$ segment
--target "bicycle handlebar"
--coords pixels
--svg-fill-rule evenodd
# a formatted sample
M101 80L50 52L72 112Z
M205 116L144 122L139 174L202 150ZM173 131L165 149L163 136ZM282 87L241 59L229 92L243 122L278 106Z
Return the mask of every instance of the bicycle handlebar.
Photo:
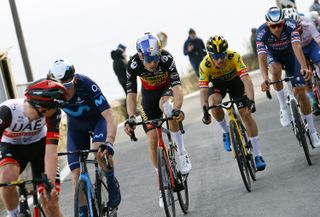
M280 83L284 81L284 82L288 82L292 80L293 78L294 80L294 76L290 76L286 77L282 79L275 81L270 82L267 84L272 85L278 83ZM272 96L269 90L267 90L266 93L267 98L272 99Z
M98 149L92 149L88 150L77 150L73 151L61 152L58 153L58 156L71 155L85 155L89 153L94 153L98 152Z
M131 128L138 125L149 124L157 128L160 128L164 122L168 121L169 120L173 120L173 116L169 117L163 118L161 118L149 120L133 123L129 123L129 124ZM135 132L133 131L130 136L131 141L137 142L136 141L138 140L135 135ZM184 130L183 123L181 122L179 122L179 127L182 134L186 133L185 132Z

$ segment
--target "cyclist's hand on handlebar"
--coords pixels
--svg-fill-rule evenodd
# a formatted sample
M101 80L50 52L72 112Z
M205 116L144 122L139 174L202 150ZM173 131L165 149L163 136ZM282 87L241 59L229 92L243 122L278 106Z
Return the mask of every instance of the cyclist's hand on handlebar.
M250 113L254 113L256 110L255 104L254 100L250 100L249 98L248 103L248 108L250 112Z
M202 122L207 125L211 123L212 119L211 115L209 113L208 116L204 115L202 119Z
M271 90L270 89L270 84L269 86L270 80L269 79L264 81L261 83L261 91L263 92Z
M109 155L114 155L114 153L113 144L109 142L105 142L105 143L100 144L98 151L101 153L105 154L107 153Z
M308 69L301 69L300 72L306 81L310 80L312 76L312 72Z
M175 109L172 110L172 115L173 119L179 122L183 121L184 120L184 116L185 116L183 111Z
M135 129L136 124L136 120L135 116L131 116L129 119L128 118L124 124L124 131L125 131L127 135L131 136L132 133Z

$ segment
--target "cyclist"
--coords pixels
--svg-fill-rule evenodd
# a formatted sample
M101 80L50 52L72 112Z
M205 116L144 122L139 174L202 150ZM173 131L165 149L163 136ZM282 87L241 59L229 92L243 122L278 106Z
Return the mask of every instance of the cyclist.
M200 101L201 107L205 106L208 107L208 104L220 104L228 91L231 99L243 99L236 103L240 114L245 124L248 131L249 138L252 144L255 157L256 167L258 171L265 170L266 164L261 154L258 133L258 129L256 123L251 114L249 109L254 103L253 85L251 80L247 73L247 69L239 53L233 51L228 49L228 41L222 36L215 35L209 38L206 45L207 54L200 64L200 76L199 80L200 94ZM231 151L230 142L230 138L224 112L221 108L213 108L212 113L222 129L224 147L226 151ZM208 118L204 116L202 120L204 124L211 124L211 114ZM213 85L209 87L209 82Z
M300 29L301 39L301 43L303 51L305 57L312 61L312 63L316 65L316 73L320 79L320 74L319 70L320 64L320 46L319 48L320 40L320 34L311 20L304 16L300 16L296 9L292 8L284 8L283 11L286 19L292 19L296 21ZM313 113L315 115L320 115L320 110L319 106L312 89L311 81L306 83L306 87L307 93L309 100L312 105Z
M176 68L174 60L171 54L162 48L160 42L154 35L147 33L138 39L136 44L137 52L129 61L127 67L127 111L130 118L125 125L125 132L130 136L134 129L129 126L128 122L135 123L135 113L137 105L137 76L140 77L142 84L141 90L142 98L142 108L141 115L144 120L148 120L162 117L163 112L168 116L172 116L172 114L176 114L179 116L173 116L174 120L169 122L171 131L173 138L177 145L178 159L179 168L182 174L188 174L191 169L191 163L187 152L184 145L184 141L178 123L184 119L184 115L181 110L183 99L182 89L179 75ZM144 125L144 130L147 134L149 146L149 152L152 163L157 172L157 143L158 139L156 131L154 127ZM162 198L160 192L159 206L163 208ZM173 106L170 102L171 97L173 97Z
M267 12L265 16L267 22L260 26L257 32L257 50L260 69L264 80L261 85L262 92L270 89L269 83L268 66L272 76L272 80L279 80L281 77L282 67L285 66L285 70L288 76L292 75L295 77L292 81L293 90L294 94L297 99L303 114L308 124L312 143L314 147L320 147L320 142L314 123L310 103L305 93L305 80L309 80L312 75L311 71L307 68L306 60L301 47L301 41L299 31L296 21L289 19L284 19L284 13L279 7L271 7ZM282 126L288 126L291 122L282 83L277 84L273 85L280 105L280 121Z
M106 173L109 195L109 205L114 208L118 206L121 200L120 190L118 181L114 175L114 171L108 171L105 164L103 161L103 156L107 154L111 164L113 164L112 157L114 153L113 144L114 143L117 129L117 122L113 115L112 110L107 100L96 83L85 75L75 73L75 68L67 59L59 59L54 62L49 71L49 76L53 77L61 81L61 84L67 89L67 100L62 108L67 116L67 150L69 151L90 149L90 132L93 132L92 143L92 148L101 148L96 156L100 166ZM73 189L76 186L80 173L78 156L74 155L68 155L68 164L72 173L72 177ZM81 207L81 213L87 213L87 206L85 205ZM107 149L102 153L100 151L104 149Z
M49 206L44 206L47 216L57 217L62 216L59 206L58 195L60 188L59 180L56 180L57 162L57 148L59 137L59 127L61 111L58 108L64 103L66 95L66 91L64 87L55 81L45 79L41 79L30 84L25 91L25 98L8 100L0 104L0 136L1 140L0 145L0 183L15 181L18 180L19 176L24 170L29 161L31 164L33 178L40 179L43 172L47 173L49 179L56 182L55 188L51 194L51 199L47 205ZM18 207L19 197L15 187L2 187L0 190L1 197L9 217L16 217L18 214ZM41 200L48 199L42 196Z

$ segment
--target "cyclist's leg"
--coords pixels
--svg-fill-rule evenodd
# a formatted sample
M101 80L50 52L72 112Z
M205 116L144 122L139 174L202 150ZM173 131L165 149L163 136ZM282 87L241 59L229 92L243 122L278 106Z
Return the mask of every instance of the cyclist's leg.
M26 146L24 145L22 151L18 145L14 145L7 143L1 143L0 148L1 152L0 163L0 183L14 181L18 180L19 175L25 168L27 164L27 160L24 159L24 155L26 150ZM1 198L6 209L9 217L15 217L18 212L18 193L16 187L4 187L0 188Z
M224 112L222 108L213 108L211 111L213 116L220 126L223 134L223 139L224 149L227 151L231 151L230 139L229 132ZM208 99L210 105L216 105L221 103L226 94L226 84L220 85L214 84L213 87L209 87L208 94L209 98Z

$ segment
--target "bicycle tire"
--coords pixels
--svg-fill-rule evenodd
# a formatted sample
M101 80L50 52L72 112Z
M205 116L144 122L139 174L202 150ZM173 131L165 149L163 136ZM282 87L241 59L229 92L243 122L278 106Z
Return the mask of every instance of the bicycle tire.
M117 217L117 213L116 210L111 212L110 211L108 204L108 193L106 181L106 177L103 174L99 173L101 174L97 174L96 191L97 209L99 212L99 217Z
M186 214L188 213L189 205L189 198L188 183L187 178L188 180L188 176L184 176L179 173L177 178L179 179L179 183L181 183L183 187L183 190L178 191L177 193L180 206L182 211Z
M74 199L74 217L80 217L80 199L82 192L84 195L85 202L84 200L84 202L88 205L89 203L88 193L87 190L86 185L87 185L85 181L83 180L79 180L77 185L76 187ZM91 217L95 217L97 216L97 212L96 211L93 202L92 204L93 212L93 216L90 215L90 214L89 206L88 209L86 216Z
M240 138L240 133L237 129L236 124L234 121L230 121L229 126L230 134L230 138L231 142L235 155L238 165L241 176L246 189L247 189L248 192L251 192L251 182L250 177L247 160L243 150Z
M251 142L248 138L246 129L241 121L237 122L239 123L240 129L243 137L245 141L246 146L246 154L247 152L246 158L248 162L248 167L250 175L253 181L256 181L256 167L253 152L253 148Z
M173 189L171 185L170 179L170 175L168 161L165 151L161 148L158 148L157 153L157 159L158 169L159 181L160 189L164 206L165 212L167 217L174 217L176 216L175 211L175 204L173 192Z
M296 133L296 137L299 143L302 147L308 164L310 167L312 164L312 163L308 146L306 138L306 132L302 118L298 108L297 102L295 100L291 100L290 103L290 105L292 110L294 121L295 126L296 130L295 135Z

